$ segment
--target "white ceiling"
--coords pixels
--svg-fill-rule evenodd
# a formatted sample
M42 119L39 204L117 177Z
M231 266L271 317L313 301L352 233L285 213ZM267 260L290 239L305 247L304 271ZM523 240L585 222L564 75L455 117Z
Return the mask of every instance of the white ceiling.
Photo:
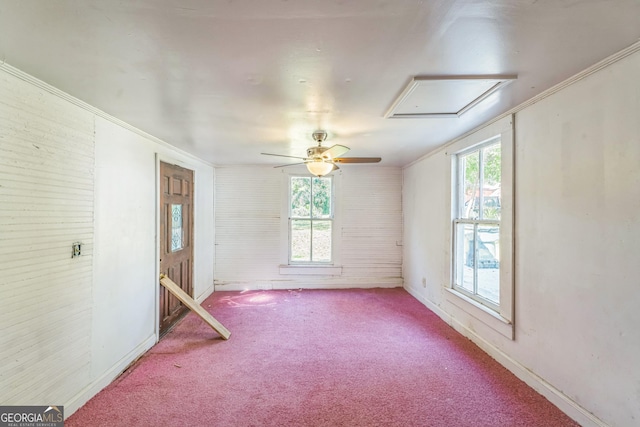
M304 1L300 0L117 0L0 0L0 59L136 127L215 164L280 164L279 158L259 155L263 151L301 156L312 143L311 131L324 128L329 134L327 145L338 143L351 147L350 156L381 156L385 165L404 165L426 153L640 39L640 0L351 0ZM384 119L385 113L413 75L495 75L516 74L519 78L459 118Z

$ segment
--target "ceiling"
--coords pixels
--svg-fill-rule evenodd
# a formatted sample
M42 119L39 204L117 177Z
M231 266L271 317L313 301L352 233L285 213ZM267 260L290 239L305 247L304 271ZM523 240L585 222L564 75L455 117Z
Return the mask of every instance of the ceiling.
M349 156L382 156L382 164L402 166L640 39L640 2L636 0L351 0L304 1L300 0L117 0L0 0L0 60L40 79L152 135L217 165L284 163L276 157L260 156L261 151L301 156L312 143L311 132L322 128L329 133L326 145L341 144L351 147ZM483 75L518 75L516 79L458 118L384 118L386 112L414 75L433 76Z

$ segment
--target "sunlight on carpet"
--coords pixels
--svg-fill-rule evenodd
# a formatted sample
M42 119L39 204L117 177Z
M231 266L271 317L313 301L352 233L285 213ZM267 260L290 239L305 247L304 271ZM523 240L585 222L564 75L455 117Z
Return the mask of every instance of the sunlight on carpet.
M201 305L234 332L229 341L223 341L206 325L191 313L127 372L97 395L65 422L67 426L284 426L548 426L578 426L558 409L445 323L401 288L389 289L302 290L235 292L216 292Z

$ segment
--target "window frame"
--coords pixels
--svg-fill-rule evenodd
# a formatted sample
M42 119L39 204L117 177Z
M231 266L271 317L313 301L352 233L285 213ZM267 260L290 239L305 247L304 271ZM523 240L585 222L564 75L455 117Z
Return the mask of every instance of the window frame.
M287 221L287 232L288 236L287 251L287 265L294 266L334 266L335 256L334 252L335 248L335 180L332 175L320 177L307 174L296 174L294 173L287 176ZM309 217L294 217L292 210L292 180L295 178L309 178L311 181L311 197L313 197L313 178L329 179L331 183L330 210L330 214L328 218L313 218L313 208L310 207ZM310 260L306 261L296 261L292 259L292 225L294 220L309 220L311 229L310 248ZM331 222L331 256L329 261L313 261L313 225L314 221L321 222ZM309 204L313 205L312 198Z
M452 191L455 200L454 207L455 213L453 216L453 245L452 249L453 257L452 261L453 269L453 273L452 288L479 303L499 313L500 311L500 301L495 303L479 294L477 290L478 284L478 250L476 245L478 233L477 230L479 226L496 226L500 229L501 219L486 219L482 218L483 214L484 200L483 188L484 174L484 159L483 153L484 149L499 144L502 149L501 136L497 135L488 140L457 153L454 155L455 163L456 179ZM474 281L474 291L472 292L466 289L463 285L458 283L459 254L458 253L458 229L460 224L469 224L474 226L474 264L473 269ZM463 212L464 208L464 191L463 172L461 168L461 158L478 151L478 174L479 182L478 205L479 217L475 219L473 218L466 218Z
M445 153L450 160L449 189L450 214L446 225L450 231L448 248L449 280L444 285L444 299L461 321L471 325L475 328L488 327L510 339L515 339L515 257L516 243L514 238L515 210L515 164L514 115L508 115L462 137L454 141L447 146ZM501 212L499 245L500 243L500 302L497 308L480 303L454 287L456 271L454 266L455 260L454 242L455 235L454 224L459 206L457 187L459 178L457 167L457 155L469 152L496 137L500 136L501 146ZM484 326L475 323L479 320Z

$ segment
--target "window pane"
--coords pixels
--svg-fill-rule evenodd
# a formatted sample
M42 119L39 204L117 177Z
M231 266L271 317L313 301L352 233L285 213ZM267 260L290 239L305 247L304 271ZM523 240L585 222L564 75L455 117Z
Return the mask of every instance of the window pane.
M476 151L460 157L461 182L463 195L462 199L463 205L462 218L478 219L479 207L479 151Z
M312 248L313 260L315 262L331 262L331 247L332 225L331 221L317 221L313 221L312 244L313 250Z
M458 273L457 284L470 292L474 292L474 224L457 224L456 237L457 275Z
M171 253L183 249L183 231L182 222L183 224L182 215L182 204L171 204Z
M501 197L501 148L499 143L486 147L483 151L483 219L500 219Z
M311 195L311 178L307 177L291 177L291 217L310 217Z
M291 261L311 261L311 220L291 220Z
M331 218L331 178L324 178L314 177L312 185L313 196L312 217L315 218Z
M457 156L458 179L453 200L457 202L458 210L454 219L454 286L476 300L494 309L500 304L500 226L502 202L501 185L502 173L501 142L500 137L495 137L486 143Z
M499 303L499 289L500 269L499 226L478 225L477 242L478 289L477 294L497 304Z
M463 224L454 223L454 265L455 269L454 274L454 284L457 285L462 286L463 281L463 277L465 265L465 256L464 245L465 239L464 232L464 228Z

